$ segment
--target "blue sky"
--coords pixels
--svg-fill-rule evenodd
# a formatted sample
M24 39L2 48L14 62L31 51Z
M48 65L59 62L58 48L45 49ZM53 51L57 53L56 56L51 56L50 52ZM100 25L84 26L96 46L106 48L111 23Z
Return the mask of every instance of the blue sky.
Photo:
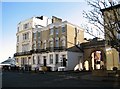
M16 51L16 40L17 24L21 21L23 21L34 16L39 16L43 15L48 17L51 18L52 16L56 16L68 21L74 24L76 24L80 26L83 22L84 24L84 19L82 15L83 10L87 10L89 9L88 5L83 1L85 0L81 0L81 2L2 2L2 28L0 36L2 36L2 38L0 42L2 43L0 47L1 47L0 52L0 62L7 59L10 55L11 58ZM1 7L1 3L0 5Z

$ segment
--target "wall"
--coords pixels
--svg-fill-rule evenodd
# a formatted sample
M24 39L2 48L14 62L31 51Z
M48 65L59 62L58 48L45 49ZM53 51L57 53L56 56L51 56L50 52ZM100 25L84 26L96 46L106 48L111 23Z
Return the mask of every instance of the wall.
M120 65L119 59L119 55L117 51L115 50L117 49L111 48L105 48L107 49L106 52L106 58L107 66L107 70L112 70L113 67L117 67L120 71L119 63Z
M83 29L77 26L73 25L72 26L69 22L67 25L67 48L73 47L73 46L78 44L79 41L79 44L83 42L84 42L84 33ZM76 44L75 41L75 36L76 38ZM75 29L76 29L76 30L75 31Z
M79 61L82 60L83 60L83 54L82 53L74 52L67 52L68 58L68 70L74 70L74 67L81 62ZM80 58L81 55L82 58Z

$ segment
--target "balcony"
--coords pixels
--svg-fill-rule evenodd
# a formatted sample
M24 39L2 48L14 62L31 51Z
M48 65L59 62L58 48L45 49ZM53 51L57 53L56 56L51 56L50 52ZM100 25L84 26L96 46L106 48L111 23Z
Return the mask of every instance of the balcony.
M15 52L14 57L19 56L27 55L31 55L33 53L30 51L26 51L28 52L22 52L16 53Z
M57 51L58 49L58 51L62 50L66 50L66 48L64 47L48 47L45 49L37 49L31 52L34 53L39 53L46 52L50 52Z
M18 56L31 55L33 54L31 53L36 53L49 52L59 51L66 50L66 47L49 47L45 49L41 49L31 50L26 52L22 52L16 53L15 52L14 57Z

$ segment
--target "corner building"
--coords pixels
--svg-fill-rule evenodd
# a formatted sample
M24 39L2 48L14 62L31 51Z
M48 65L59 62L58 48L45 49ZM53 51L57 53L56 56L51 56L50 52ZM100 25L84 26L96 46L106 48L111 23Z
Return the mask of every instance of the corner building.
M53 16L52 19L48 19L48 18L47 19L43 16L43 18L42 18L44 21L43 22L47 22L47 24L43 25L43 23L41 24L42 21L41 21L41 18L40 17L38 19L39 19L37 22L33 22L33 23L36 23L36 25L35 26L33 24L34 28L28 29L25 30L25 29L22 29L20 32L17 33L17 40L19 40L17 42L16 48L17 50L16 50L16 53L14 55L16 59L17 63L18 66L23 67L23 66L30 66L32 70L35 70L36 67L39 67L39 70L41 70L41 68L43 66L51 67L51 69L52 71L57 71L57 70L60 70L61 67L64 67L64 70L73 70L76 65L83 61L82 60L83 60L83 53L81 52L81 50L79 46L84 41L84 32L82 28L79 27L80 26L74 25L66 21L62 21L62 19L60 19ZM22 24L20 25L21 27L24 27L25 24L25 22L21 22ZM37 24L37 22L39 22L40 19L41 22ZM29 35L27 35L29 31ZM29 22L29 20L26 21ZM31 26L31 24L29 26ZM26 33L26 35L24 35ZM18 39L18 37L20 38ZM24 40L25 38L26 40Z

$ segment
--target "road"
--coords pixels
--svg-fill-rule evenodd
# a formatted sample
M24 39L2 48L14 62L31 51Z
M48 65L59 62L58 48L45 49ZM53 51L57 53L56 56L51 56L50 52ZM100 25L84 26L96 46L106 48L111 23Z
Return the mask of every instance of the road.
M3 72L2 75L2 87L115 87L114 84L116 83L112 82L101 81L91 80L87 79L87 80L82 78L82 76L87 75L92 73L88 72L46 72L45 74L41 72L37 73L31 72L33 73L26 72L22 73L24 72ZM120 87L119 85L116 87Z

